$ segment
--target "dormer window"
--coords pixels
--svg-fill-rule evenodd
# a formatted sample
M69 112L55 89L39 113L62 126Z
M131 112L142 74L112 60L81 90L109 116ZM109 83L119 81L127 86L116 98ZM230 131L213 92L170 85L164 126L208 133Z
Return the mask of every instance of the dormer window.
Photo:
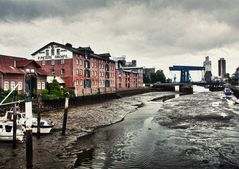
M57 55L60 55L60 49L57 49Z
M55 53L55 51L53 47L52 47L51 51L51 55L55 55L54 51Z
M46 56L49 56L49 50L46 50Z

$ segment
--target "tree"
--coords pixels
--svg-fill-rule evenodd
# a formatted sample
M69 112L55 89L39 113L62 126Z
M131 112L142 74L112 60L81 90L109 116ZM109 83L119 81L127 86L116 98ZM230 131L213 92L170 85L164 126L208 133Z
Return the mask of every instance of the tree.
M150 78L151 76L151 83L161 82L164 83L166 82L166 78L163 72L163 70L157 70L156 73L151 73Z
M53 79L52 83L49 83L47 86L47 88L41 91L42 98L45 100L53 100L63 98L65 97L66 93L68 93L68 96L71 97L75 95L71 92L71 90L66 88L62 88L59 83L56 79Z

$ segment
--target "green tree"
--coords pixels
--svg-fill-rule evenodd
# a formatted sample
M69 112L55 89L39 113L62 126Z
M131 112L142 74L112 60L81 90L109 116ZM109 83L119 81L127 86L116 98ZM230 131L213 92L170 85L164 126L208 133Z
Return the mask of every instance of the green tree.
M143 77L143 82L146 84L150 83L150 80L148 76L144 74Z
M52 83L49 83L47 86L47 88L41 91L42 98L45 100L51 100L63 98L67 95L66 94L67 92L69 97L75 96L74 95L74 94L71 90L66 88L62 88L59 83L56 79L53 79Z
M157 70L156 73L153 73L150 75L151 79L151 83L162 82L160 83L165 83L166 82L166 78L164 74L163 70Z

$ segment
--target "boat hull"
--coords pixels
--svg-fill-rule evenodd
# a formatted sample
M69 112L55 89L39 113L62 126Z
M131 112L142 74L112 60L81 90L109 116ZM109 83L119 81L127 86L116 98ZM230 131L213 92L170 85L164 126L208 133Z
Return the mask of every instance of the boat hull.
M50 133L51 129L52 131L53 126L41 126L40 129L40 133L42 134L46 134ZM37 133L37 126L32 126L32 133L35 133L33 134Z

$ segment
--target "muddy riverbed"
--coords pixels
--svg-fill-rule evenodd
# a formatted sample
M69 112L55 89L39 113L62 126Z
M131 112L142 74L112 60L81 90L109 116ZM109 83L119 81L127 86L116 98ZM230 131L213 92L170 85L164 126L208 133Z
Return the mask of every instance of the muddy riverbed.
M161 97L167 95L172 95L172 93L162 93L151 93L129 97L118 99L113 100L98 104L83 106L78 107L69 109L66 136L61 136L61 131L63 114L63 110L57 112L43 113L42 117L54 121L55 126L51 134L42 136L39 140L35 137L33 137L33 165L35 169L42 168L48 169L53 168L74 168L77 161L77 157L81 154L83 150L92 148L92 146L87 143L81 144L79 148L79 140L86 139L90 137L95 135L95 133L91 134L91 136L86 136L97 128L101 126L106 126L120 121L124 119L127 114L132 113L143 107L145 102L152 99L157 97ZM10 168L15 169L25 168L25 144L18 144L15 150L11 148L11 143L0 143L0 168Z
M180 97L162 102L161 96L155 96L154 100L144 94L144 106L127 116L124 121L104 128L97 129L95 134L85 138L79 139L74 145L75 149L80 150L87 146L88 151L78 153L78 158L75 162L75 168L83 169L88 168L141 168L180 169L233 169L239 168L239 106L227 103L229 102L222 98L222 92L217 92L213 93L209 92L200 92L194 94Z

